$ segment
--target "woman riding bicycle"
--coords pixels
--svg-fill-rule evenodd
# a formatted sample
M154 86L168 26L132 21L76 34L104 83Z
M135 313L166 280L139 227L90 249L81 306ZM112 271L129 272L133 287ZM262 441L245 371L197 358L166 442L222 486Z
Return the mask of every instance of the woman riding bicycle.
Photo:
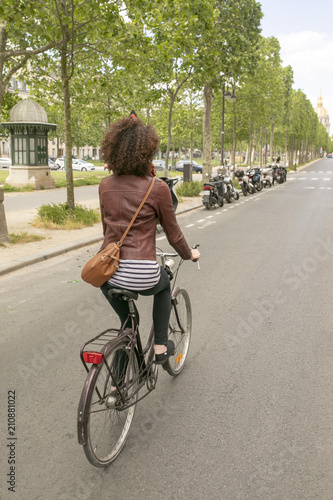
M196 249L190 249L176 219L169 188L163 180L156 178L154 186L122 245L120 265L116 273L100 288L117 314L123 326L128 316L128 303L116 297L109 297L108 292L109 288L120 288L132 290L144 296L154 295L153 320L155 339L155 362L162 365L174 351L174 344L168 337L168 327L171 308L170 282L167 274L156 261L156 234L157 220L161 224L170 244L184 260L198 260L201 253ZM119 241L121 237L149 188L153 176L152 161L159 144L159 138L153 126L147 126L132 112L130 117L118 119L105 133L101 147L102 156L113 175L103 179L99 186L99 195L104 238L102 249L110 243ZM136 308L138 322L139 315Z

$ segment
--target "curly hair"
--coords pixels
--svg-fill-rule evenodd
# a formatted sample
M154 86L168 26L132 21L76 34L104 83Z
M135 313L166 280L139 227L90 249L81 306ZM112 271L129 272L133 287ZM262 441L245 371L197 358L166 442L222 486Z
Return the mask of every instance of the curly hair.
M139 118L130 116L121 118L111 125L105 133L101 145L101 151L103 159L107 165L109 170L118 175L131 174L139 176L145 176L151 174L152 161L158 147L160 141L155 129L151 125L146 126Z

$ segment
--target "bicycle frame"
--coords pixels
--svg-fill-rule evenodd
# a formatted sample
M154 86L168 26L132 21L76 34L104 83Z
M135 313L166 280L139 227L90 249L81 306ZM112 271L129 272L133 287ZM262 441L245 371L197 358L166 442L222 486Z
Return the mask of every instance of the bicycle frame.
M148 376L149 370L153 364L154 352L154 330L152 326L146 345L142 347L141 337L139 331L139 326L136 317L133 298L127 297L129 308L129 314L121 329L108 329L83 344L80 351L80 358L88 374L90 369L83 356L86 346L90 344L95 345L102 346L101 353L103 357L102 363L106 366L114 385L118 390L123 403L122 410L132 405L126 405L126 400L119 387L106 361L109 348L126 339L129 341L132 346L129 362L131 362L131 356L135 355L138 357L139 371L139 384L132 396L138 392L148 380ZM182 333L185 331L181 324L178 312L176 298L180 290L179 286L174 284L171 293L171 300L175 313L177 323ZM170 282L174 276L167 264L167 257L176 257L178 254L161 252L157 254L161 257L162 266L168 274ZM141 397L136 402L141 400L155 388L155 384L151 384L148 388L148 392ZM175 282L176 281L180 265L184 261L180 261L175 273ZM95 387L98 397L102 400L106 396L100 394L99 390ZM124 328L130 318L131 323L131 327ZM131 383L128 379L127 384ZM95 365L98 370L98 365Z

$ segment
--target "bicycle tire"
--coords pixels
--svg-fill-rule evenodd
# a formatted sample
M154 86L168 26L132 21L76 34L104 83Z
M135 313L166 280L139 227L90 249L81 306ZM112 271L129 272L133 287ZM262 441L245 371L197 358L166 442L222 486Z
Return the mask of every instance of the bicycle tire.
M169 323L169 339L173 341L175 345L175 354L169 357L167 361L161 366L172 376L177 376L183 370L188 353L190 344L192 325L192 315L190 299L186 290L182 289L181 288L173 301ZM178 323L175 309L176 307L179 317L180 323L184 331L182 331Z
M99 365L94 365L89 372L80 401L78 418L82 415L83 448L87 458L91 464L97 467L105 467L111 464L117 457L125 445L135 412L138 393L134 394L139 380L139 366L136 351L132 350L130 344L125 341L111 345L104 351L104 361ZM122 386L121 390L126 400L125 406L117 389L114 396L110 396L112 378L109 369ZM98 389L101 397L97 394L96 388Z

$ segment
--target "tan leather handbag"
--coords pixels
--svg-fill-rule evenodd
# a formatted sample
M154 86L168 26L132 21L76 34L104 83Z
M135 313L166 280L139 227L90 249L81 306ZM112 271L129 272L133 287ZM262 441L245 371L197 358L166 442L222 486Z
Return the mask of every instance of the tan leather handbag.
M120 248L127 234L148 197L153 187L155 180L154 176L146 194L123 235L117 243L111 243L88 261L83 268L81 274L81 278L86 282L96 287L100 287L102 285L115 274L119 266L120 258Z

